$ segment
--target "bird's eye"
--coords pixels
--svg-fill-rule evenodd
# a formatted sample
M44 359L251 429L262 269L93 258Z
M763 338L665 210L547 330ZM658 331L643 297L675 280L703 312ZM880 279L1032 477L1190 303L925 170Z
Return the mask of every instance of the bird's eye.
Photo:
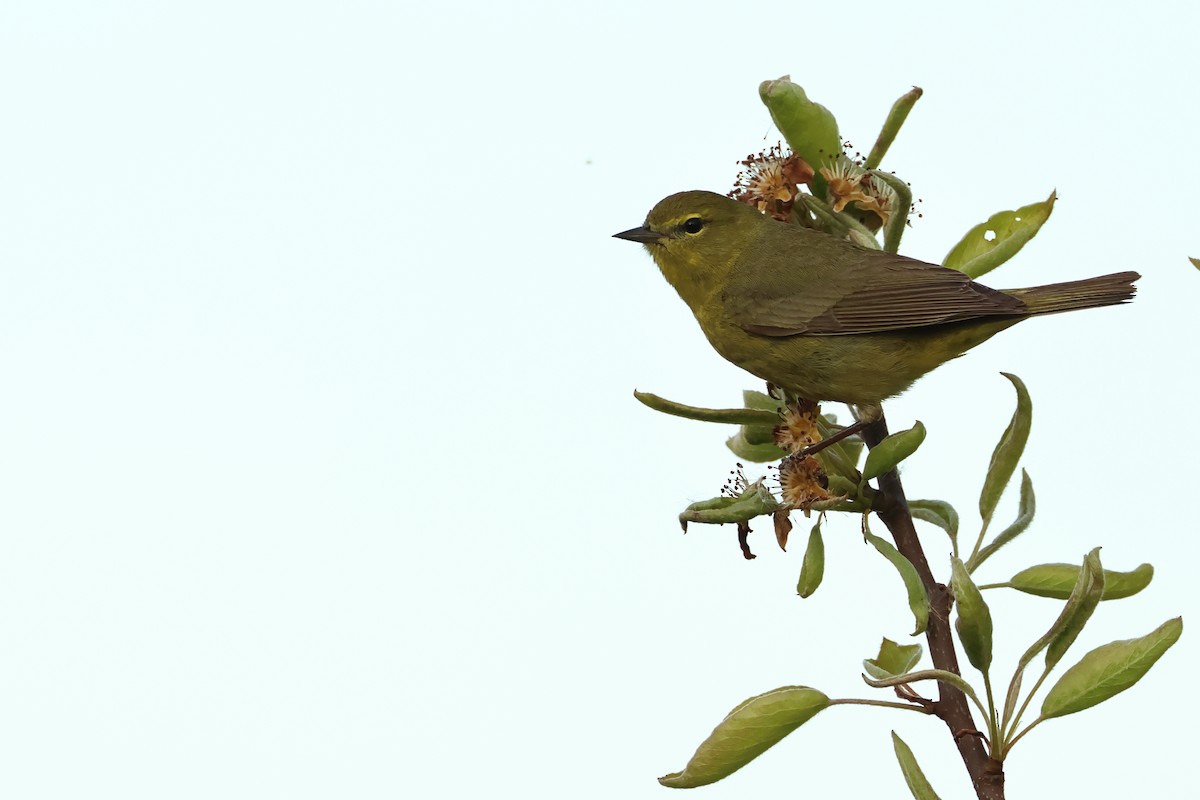
M704 225L704 221L699 217L691 217L683 223L682 227L685 232L689 234L696 234L700 232Z

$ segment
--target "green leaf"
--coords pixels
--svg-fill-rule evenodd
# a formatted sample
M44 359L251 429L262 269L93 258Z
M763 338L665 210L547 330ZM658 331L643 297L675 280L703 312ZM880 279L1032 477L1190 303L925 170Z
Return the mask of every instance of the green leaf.
M958 270L973 278L978 278L999 266L1016 254L1035 235L1051 214L1057 194L1053 191L1047 200L1024 206L1014 211L1002 211L991 216L987 221L972 228L948 254L942 263L945 267Z
M989 465L979 503L980 514L985 526L989 523L1001 496L1008 484L1024 449L1030 430L1032 418L1032 403L1026 387L1017 376L1007 373L1000 373L1012 382L1017 394L1017 408L994 450Z
M987 674L992 660L993 625L989 609L961 560L957 558L952 558L952 573L951 586L956 601L957 615L955 626L961 642L971 664L982 673Z
M745 435L745 429L741 429L738 433L726 440L726 446L740 459L755 463L767 463L779 461L786 456L786 452L773 443L761 444L755 444L748 441Z
M927 522L942 528L949 535L952 540L957 537L959 522L958 513L950 503L944 501L924 499L926 500L909 500L908 504L911 516L915 519Z
M892 735L895 752L905 781L915 800L941 800L920 768L910 748L893 730Z
M748 699L731 711L698 748L684 770L658 778L662 785L674 788L691 788L710 784L728 776L756 758L829 705L829 697L810 687L790 686L777 689Z
M917 635L925 631L928 623L929 609L928 595L915 568L910 561L897 550L890 542L868 533L864 533L864 537L878 551L893 564L902 577L907 593L909 606L913 613L916 623L916 627L912 635Z
M648 407L663 413L701 421L745 425L768 425L773 426L779 424L779 416L769 411L744 408L712 409L690 406L674 402L650 393L641 392L634 390L634 397Z
M921 422L917 421L912 428L890 435L873 448L868 453L863 471L863 480L870 480L892 470L901 462L913 454L925 439L926 430Z
M1085 556L1083 566L1078 572L1076 581L1058 617L1047 632L1030 646L1018 661L1018 665L1008 688L1003 714L1003 720L1010 720L1016 709L1025 669L1035 657L1053 643L1059 642L1057 656L1053 658L1047 653L1044 674L1048 674L1090 617L1103 592L1104 572L1099 562L1098 547Z
M1036 509L1036 500L1031 481L1026 471L1022 468L1022 476L1018 514L1016 519L990 543L981 549L977 556L971 559L970 571L974 571L992 555L1002 547L1008 544L1028 528L1034 517Z
M743 401L746 409L758 412L768 412L771 416L770 421L751 425L743 425L738 434L727 441L727 446L740 457L757 463L778 461L786 455L785 451L775 445L774 430L782 423L780 413L784 407L780 401L762 392L751 390L743 390Z
M1200 269L1200 259L1189 257L1189 261L1193 264L1192 265L1198 269Z
M810 100L802 87L792 82L788 75L779 79L761 82L759 89L760 97L767 108L776 126L787 142L792 151L818 170L842 153L841 141L836 120L827 108Z
M756 446L767 444L775 445L775 439L774 432L776 426L760 425L743 425L740 429L741 438L749 445Z
M784 409L784 404L779 400L763 392L754 390L742 390L744 407L751 409L770 412L776 415L775 424L779 424L779 419L778 414Z
M689 522L709 524L717 524L745 522L754 517L772 513L778 509L778 503L760 478L748 487L743 493L736 497L718 497L690 504L679 516L680 522L685 531Z
M1070 668L1049 691L1042 704L1041 714L1043 718L1060 717L1084 710L1107 700L1133 686L1179 638L1182 632L1182 620L1178 617L1168 621L1154 631L1140 638L1112 642L1089 652L1075 665Z
M801 597L806 598L812 595L822 582L824 566L824 548L823 539L820 528L820 520L811 529L809 538L803 560L802 567L797 586L797 592Z
M924 651L920 644L900 645L884 636L881 643L878 655L873 659L867 659L863 661L864 670L875 679L885 679L908 673L919 661Z
M863 166L867 169L874 169L878 167L915 103L923 95L923 90L918 87L915 87L895 101L887 117L874 145L869 153Z
M1069 597L1072 589L1079 577L1080 567L1072 564L1052 563L1033 566L1019 572L1003 585L1028 594L1061 600ZM1130 572L1122 572L1104 569L1104 588L1101 600L1121 599L1138 593L1150 584L1154 573L1152 565L1145 562Z
M1046 669L1053 669L1076 639L1092 615L1102 596L1104 587L1104 575L1099 556L1099 548L1095 548L1085 556L1084 563L1075 589L1065 605L1062 613L1049 633L1046 655Z

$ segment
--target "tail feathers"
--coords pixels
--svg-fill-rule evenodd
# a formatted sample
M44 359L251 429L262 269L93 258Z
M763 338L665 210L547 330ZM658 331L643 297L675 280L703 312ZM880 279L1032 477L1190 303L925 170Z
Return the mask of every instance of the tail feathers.
M1018 298L1026 304L1031 314L1037 315L1119 304L1131 300L1137 288L1132 283L1141 277L1137 272L1128 271L1076 281L1005 291L1004 293Z

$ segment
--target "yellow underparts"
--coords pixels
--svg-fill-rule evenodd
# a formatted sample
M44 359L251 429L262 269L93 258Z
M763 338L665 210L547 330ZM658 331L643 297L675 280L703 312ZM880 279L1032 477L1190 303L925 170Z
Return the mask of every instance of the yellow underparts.
M713 347L726 359L759 377L809 399L859 404L876 403L901 393L920 377L1026 317L997 318L901 331L833 336L811 336L769 337L749 333L720 316L702 307L694 310L702 328Z

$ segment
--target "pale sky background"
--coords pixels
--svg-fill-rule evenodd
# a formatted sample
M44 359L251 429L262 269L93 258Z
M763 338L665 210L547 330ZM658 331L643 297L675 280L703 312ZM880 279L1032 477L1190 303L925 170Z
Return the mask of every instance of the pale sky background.
M1197 621L1195 344L1200 274L1185 257L1200 254L1196 4L960 4L484 3L6 2L0 10L0 778L4 798L666 798L655 777L680 768L717 721L743 698L785 684L808 684L839 697L882 697L858 678L882 635L906 641L911 624L897 576L860 538L854 518L829 524L827 582L809 601L794 595L803 546L780 553L763 525L752 539L758 560L742 561L731 529L697 528L682 537L674 517L688 502L716 494L733 464L724 429L655 414L632 400L634 387L699 405L728 406L758 383L716 356L644 252L609 235L640 223L654 201L681 188L729 189L738 159L777 141L756 86L788 72L836 114L844 136L867 149L893 100L915 84L927 90L886 161L925 202L902 252L938 261L971 225L1059 190L1060 202L1040 236L987 283L1020 287L1134 268L1144 273L1134 305L1030 321L937 372L887 408L894 430L921 418L930 436L904 472L910 494L954 501L971 537L982 470L1014 404L1001 370L1019 373L1035 398L1035 424L1025 460L1040 502L1031 532L984 567L980 580L1001 580L1030 563L1077 560L1095 544L1115 570L1153 562L1157 578L1143 595L1102 606L1063 666L1106 641L1142 635L1176 614ZM1192 790L1197 695L1187 685L1200 640L1191 629L1140 685L1097 709L1041 726L1008 761L1010 796L1184 796ZM970 797L966 774L941 722L902 712L836 707L700 798L904 796L887 731L905 736L943 798ZM1058 612L1049 600L989 592L997 627L997 683ZM924 539L939 574L948 571L946 539L930 529ZM996 523L1016 513L1008 496Z

